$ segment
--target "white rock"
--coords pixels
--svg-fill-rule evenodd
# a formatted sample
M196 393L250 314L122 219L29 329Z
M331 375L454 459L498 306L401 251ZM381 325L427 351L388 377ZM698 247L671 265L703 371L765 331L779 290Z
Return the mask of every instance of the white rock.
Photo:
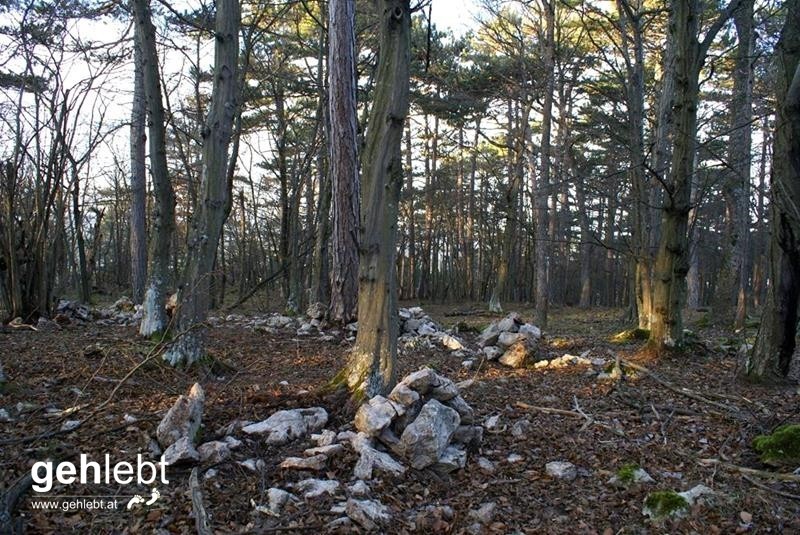
M443 346L447 349L451 351L456 351L463 350L464 346L462 342L456 338L452 336L447 334L443 334L440 339Z
M405 428L400 438L402 449L410 463L415 469L421 469L436 463L447 446L453 433L460 423L460 418L457 412L434 399L430 399L423 407L416 419Z
M502 332L506 332L515 333L519 330L518 324L521 323L520 319L519 314L512 312L503 319L497 323L497 328Z
M470 424L474 423L474 412L471 406L459 395L443 403L459 413L461 424Z
M385 428L399 415L396 406L383 396L377 395L360 406L354 418L354 426L360 431L370 436L377 436Z
M542 334L540 328L534 325L530 324L524 324L519 327L519 332L526 335L530 338L537 340L541 338Z
M350 495L358 497L362 497L368 495L370 491L369 486L362 480L357 480L356 482L348 486L348 491Z
M655 481L643 468L637 468L632 471L632 476L630 481L622 481L617 474L613 476L608 480L608 484L622 486L633 483L654 483Z
M328 458L325 454L319 454L309 457L287 457L280 465L281 468L286 469L307 470L318 471L324 469Z
M463 360L461 364L464 369L470 370L474 367L475 361L470 359L466 360Z
M201 462L208 462L215 464L223 461L231 455L231 447L229 443L225 441L211 441L200 445L197 449Z
M375 500L360 500L351 498L347 500L346 509L347 516L366 529L370 531L376 530L380 527L388 525L391 520L390 510L383 504Z
M238 462L238 464L244 467L253 472L258 472L264 469L266 465L262 459L251 458L244 461Z
M311 448L304 450L304 455L308 456L312 456L321 454L330 457L341 454L344 450L344 446L340 444L330 444L326 446L319 446Z
M70 431L74 429L75 429L81 425L81 421L79 420L65 420L61 426L60 430L63 431Z
M522 340L515 343L506 350L499 360L501 364L514 368L519 368L524 367L529 359L532 358L535 351L535 347L531 346L527 340Z
M501 332L496 323L492 323L482 331L478 338L477 343L482 348L495 345Z
M422 323L417 330L418 334L421 336L428 336L437 334L438 330L434 324L430 323Z
M186 396L180 395L159 424L156 433L158 441L163 448L167 448L183 437L188 437L193 444L201 423L205 395L203 388L196 382Z
M200 460L200 455L193 445L189 437L184 436L168 447L164 453L164 461L167 466L185 462L195 462Z
M524 461L524 457L521 455L514 453L512 453L507 457L506 461L510 464L515 464Z
M127 413L123 415L123 420L125 423L130 424L137 422L138 420L137 418Z
M437 462L433 465L433 469L441 473L447 473L462 469L466 465L467 455L465 451L449 445L444 451Z
M389 399L406 407L411 406L420 399L419 393L411 389L408 385L401 382L395 386L389 395Z
M498 336L497 346L502 349L506 349L518 342L527 340L526 335L520 333L504 332Z
M243 427L242 431L249 434L267 435L266 442L270 444L285 444L293 440L304 437L323 428L328 418L327 412L321 407L306 408L278 411L264 421Z
M716 493L714 490L704 485L700 484L686 491L678 493L681 496L688 502L690 506L695 504L696 502L708 499L703 497L713 497Z
M458 388L452 380L437 374L434 382L429 393L431 397L439 401L445 402L458 396L459 392Z
M420 307L412 307L408 309L408 312L411 316L416 318L424 316L424 310Z
M10 416L10 415L6 409L0 409L0 422L11 422L12 420Z
M500 416L498 415L494 415L487 417L484 421L483 425L487 430L491 432L496 430L499 428L499 424Z
M218 470L213 468L206 470L203 475L204 480L215 478L218 474Z
M430 368L424 368L409 374L400 382L416 392L421 395L426 395L433 384L437 382L438 376L434 370Z
M491 345L492 346L487 346L482 349L483 354L487 360L492 361L496 360L504 353L499 347Z
M223 438L223 441L228 444L229 448L232 450L239 448L242 444L242 442L234 437L232 436L227 436Z
M494 474L496 468L494 464L490 460L485 457L478 457L477 462L479 467L484 473L489 474Z
M333 431L325 429L327 430L323 430L318 434L311 434L311 440L315 442L319 447L331 445L335 442L337 438L337 434Z
M494 517L496 508L496 504L493 502L489 502L481 505L477 510L473 510L469 512L469 517L477 521L486 526L488 526L492 521Z
M382 452L366 444L362 444L359 450L360 457L355 466L354 471L354 476L356 479L367 480L372 479L373 475L376 470L396 476L404 474L406 469L403 465L391 457L388 453Z
M547 474L554 478L567 480L569 481L574 480L577 476L577 469L574 464L564 461L551 461L546 464L545 469Z
M311 499L319 497L324 494L335 495L341 484L335 480L306 479L295 484L294 488L301 492L306 499Z
M293 501L298 499L294 495L282 489L273 487L273 488L268 489L267 493L268 501L268 508L271 514L276 516L280 515L286 504L291 500Z

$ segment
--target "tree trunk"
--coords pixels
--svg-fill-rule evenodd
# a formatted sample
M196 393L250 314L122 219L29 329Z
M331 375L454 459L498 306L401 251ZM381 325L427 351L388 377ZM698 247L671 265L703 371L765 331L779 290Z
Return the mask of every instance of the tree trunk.
M131 115L130 140L131 166L131 204L130 227L131 283L132 299L135 304L143 303L147 274L147 241L146 218L147 199L146 194L146 175L145 146L147 138L145 129L146 119L146 101L144 91L143 62L140 31L137 24L134 28L134 91Z
M214 72L211 104L203 131L203 152L201 182L202 201L197 208L190 239L186 267L180 294L177 339L165 354L164 359L172 365L191 365L204 354L204 336L203 323L206 319L209 305L209 283L216 250L225 218L228 192L227 176L228 150L238 105L238 44L240 20L240 8L237 0L218 0L217 5Z
M396 381L397 336L398 332L396 275L394 258L399 200L403 181L401 141L409 104L410 29L411 17L409 0L381 0L378 4L381 36L374 99L367 129L364 155L362 228L359 282L359 329L355 345L345 372L346 383L356 397L385 393Z
M543 54L544 58L545 90L543 99L541 153L541 167L539 177L533 188L535 199L535 217L536 247L535 306L534 315L536 324L542 328L546 328L549 304L549 291L548 284L551 245L548 240L548 198L550 187L550 172L551 130L554 82L555 0L543 2L546 22L547 26Z
M797 210L800 205L800 0L788 0L786 21L775 54L778 69L776 98L777 106L773 156L771 219L772 229L770 263L772 283L768 290L767 300L755 345L744 365L744 373L747 378L760 381L779 381L788 376L795 353L798 312L800 301L800 215Z
M330 155L330 169L333 192L332 199L332 246L330 319L343 325L355 319L358 289L358 262L359 186L357 144L355 42L355 0L331 0L329 7L329 50L328 61L330 125L331 132Z
M725 206L725 224L723 240L722 267L718 280L714 303L715 317L727 323L732 323L738 328L743 327L746 313L745 293L747 284L746 259L749 242L749 211L751 152L751 140L753 69L754 63L753 0L742 0L733 17L739 42L736 51L733 75L733 87L731 105L731 131L728 148L728 167L722 189Z
M175 197L168 173L166 153L165 117L162 99L158 59L156 50L155 31L152 21L149 0L133 0L134 21L138 31L142 53L141 67L143 72L144 93L147 104L151 171L155 201L154 205L148 287L145 294L142 320L139 331L142 336L148 337L166 332L168 319L165 308L170 277L170 255L175 224L174 217Z

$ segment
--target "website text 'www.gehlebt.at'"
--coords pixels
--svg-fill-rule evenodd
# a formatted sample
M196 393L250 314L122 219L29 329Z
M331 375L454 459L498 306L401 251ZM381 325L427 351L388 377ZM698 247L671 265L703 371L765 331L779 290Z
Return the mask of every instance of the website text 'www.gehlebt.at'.
M121 461L113 463L109 454L105 455L103 461L91 460L87 454L80 454L78 462L63 461L59 462L47 461L36 461L31 468L32 489L35 493L31 501L32 510L69 512L78 510L95 511L112 511L122 509L132 509L151 506L157 502L161 495L157 486L170 484L166 476L166 464L163 455L158 463L144 460L142 455L138 454L135 463ZM122 492L114 495L70 494L69 490L74 484L87 485L95 485L146 486L151 487L149 494L126 494ZM56 484L64 490L63 494L54 495L52 491Z

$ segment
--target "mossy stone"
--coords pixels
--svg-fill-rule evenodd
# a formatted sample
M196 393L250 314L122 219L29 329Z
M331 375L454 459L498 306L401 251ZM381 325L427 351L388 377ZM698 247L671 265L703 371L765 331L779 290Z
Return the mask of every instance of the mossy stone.
M754 449L760 453L762 462L775 466L795 466L800 465L800 424L787 424L777 428L772 434L759 436L754 439L753 444Z
M689 503L684 497L672 490L659 491L649 494L645 500L645 513L656 519L663 518L669 516L680 516L686 512L689 507Z

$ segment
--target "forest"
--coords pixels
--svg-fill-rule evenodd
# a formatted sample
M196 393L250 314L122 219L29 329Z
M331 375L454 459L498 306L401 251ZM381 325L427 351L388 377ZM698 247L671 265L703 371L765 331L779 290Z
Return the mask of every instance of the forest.
M0 533L526 533L800 533L800 131L800 0L283 0L272 2L225 0L0 0Z

